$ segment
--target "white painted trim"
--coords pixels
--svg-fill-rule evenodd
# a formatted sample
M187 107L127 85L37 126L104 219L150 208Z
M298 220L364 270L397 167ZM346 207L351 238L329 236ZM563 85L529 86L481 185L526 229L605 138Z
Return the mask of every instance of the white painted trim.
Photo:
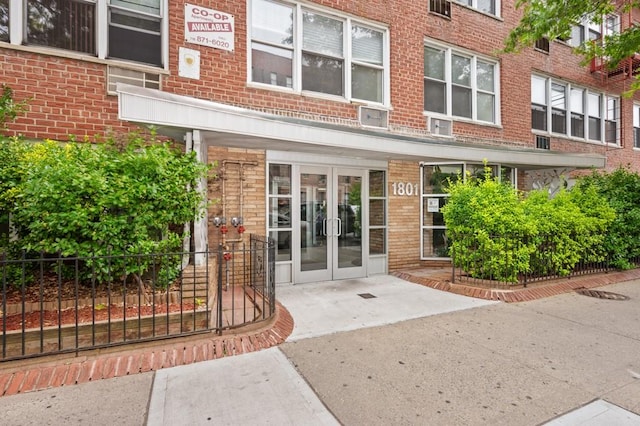
M545 167L602 168L606 163L606 157L598 155L576 154L528 149L513 149L503 146L475 146L467 144L444 143L436 140L394 134L390 132L365 130L296 119L289 119L241 108L140 87L119 84L117 88L119 103L118 117L122 120L156 125L184 131L191 129L227 134L231 137L252 138L261 142L265 149L270 147L270 141L286 142L288 151L311 151L322 154L338 154L342 156L399 159L418 161L429 159L437 161L481 162L486 160L492 163L503 163L512 167L531 168ZM219 135L219 140L224 143L224 135Z
M361 168L386 170L388 166L387 161L358 159L347 157L339 157L327 155L308 154L295 152L279 151L270 150L266 152L266 158L267 162L276 163L291 163L317 165L327 165L344 166Z

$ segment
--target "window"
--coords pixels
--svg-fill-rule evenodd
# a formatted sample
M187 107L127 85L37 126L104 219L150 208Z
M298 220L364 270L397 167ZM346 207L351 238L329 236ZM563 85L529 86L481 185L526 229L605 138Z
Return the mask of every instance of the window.
M430 0L429 5L429 11L436 14L447 17L451 18L451 2L448 0Z
M387 189L386 178L386 172L382 170L371 170L369 173L369 255L384 255L387 251L386 234L387 236L387 216L386 212L387 198L386 187Z
M0 0L0 41L9 42L9 0Z
M462 0L459 2L480 11L486 13L493 15L499 16L500 0Z
M464 163L432 163L430 164L421 164L421 259L430 259L445 258L449 256L449 247L446 235L446 226L441 208L445 206L449 195L446 190L448 183L471 176L481 179L485 177L485 167L490 167L492 177L498 176L501 181L516 187L517 169L495 164L491 165Z
M605 99L606 103L605 120L605 143L618 145L620 140L619 133L619 102L618 98L607 96Z
M570 136L576 138L618 144L620 140L620 123L619 98L588 91L582 87L573 86L569 83L551 79L541 76L531 75L531 114L532 130Z
M634 144L634 148L640 148L640 104L633 104L633 128Z
M16 44L35 45L78 52L96 56L103 59L109 58L126 60L162 67L165 62L162 51L164 18L167 0L24 0L0 0L0 12L9 4L23 7L17 7L18 12L13 14L20 19L10 24L20 26L23 31L14 31L14 34L24 34L20 40L10 40ZM7 27L1 20L8 14L0 13L0 38L8 42L9 36L4 34ZM98 37L101 30L107 32L104 38Z
M601 140L601 125L602 119L601 108L601 95L592 93L588 93L588 107L589 121L588 126L589 130L588 134L588 138L592 140Z
M546 79L535 76L532 76L531 84L532 120L532 129L546 131L548 130L547 123L547 103L548 105L546 86Z
M92 54L96 54L96 6L95 1L67 0L39 1L27 0L27 44L51 47Z
M424 111L492 123L497 121L496 91L497 73L497 67L495 63L477 57L459 53L443 47L425 46L424 53Z
M557 133L566 134L566 95L566 87L563 85L555 83L551 83L552 128L552 132Z
M298 92L304 91L383 104L389 102L386 93L388 66L385 50L387 31L357 21L353 19L305 7L299 4L280 3L268 0L253 0L251 4L251 29L250 82L291 89Z
M536 41L534 45L535 49L547 53L549 53L550 49L550 46L549 39L545 38L541 38L537 40Z
M136 61L161 66L162 62L161 53L161 26L162 20L160 0L109 0L109 6L108 57Z
M291 238L292 234L291 201L291 165L281 164L269 164L269 171L268 219L269 236L276 242L276 261L290 261L292 252Z
M609 15L604 18L602 25L591 22L590 18L585 18L579 23L573 26L571 32L571 38L567 40L567 43L574 47L578 47L586 41L592 41L601 39L603 30L605 36L619 33L620 29L620 19L618 15Z
M571 88L571 136L582 138L584 138L584 90L577 88Z

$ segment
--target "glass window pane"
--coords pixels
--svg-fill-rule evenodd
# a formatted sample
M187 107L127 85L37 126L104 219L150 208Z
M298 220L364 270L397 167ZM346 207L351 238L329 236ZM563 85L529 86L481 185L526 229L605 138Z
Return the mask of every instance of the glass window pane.
M386 254L386 234L384 228L380 228L376 229L369 229L369 255L375 255Z
M27 4L27 42L31 44L51 47L92 54L96 53L95 40L96 24L95 7L94 3L77 0L62 0L50 2L35 1L29 0ZM0 17L0 33L2 26Z
M0 41L9 41L9 0L0 0Z
M584 42L585 36L584 30L584 26L580 25L577 25L572 27L571 35L571 39L568 42L570 45L576 47L580 45Z
M607 97L606 100L606 107L605 118L608 120L617 120L618 116L618 102L617 98Z
M461 117L472 118L472 94L471 89L457 86L452 86L452 115Z
M495 0L477 0L477 6L478 10L483 11L483 12L495 15L496 14L495 5Z
M634 105L633 108L633 126L636 127L640 127L640 105Z
M383 33L369 28L354 25L351 32L352 36L352 54L353 60L370 63L370 64L381 65L383 64Z
M252 39L274 44L285 46L293 46L293 8L288 6L263 0L254 0L252 3Z
M546 131L548 127L547 126L547 111L546 107L537 105L532 105L531 118L532 116L532 129L534 129Z
M448 257L448 246L445 233L445 229L423 229L423 257Z
M490 92L494 92L494 66L495 65L479 61L478 60L477 67L477 86L479 90Z
M471 59L453 54L451 57L451 75L453 84L462 85L467 87L471 87Z
M552 132L566 134L566 113L565 111L553 108L552 111Z
M270 164L269 169L269 194L274 195L287 195L291 194L291 165L275 164Z
M477 100L477 119L483 121L491 122L495 122L495 118L494 113L495 110L494 105L494 96L482 93L478 93Z
M444 216L441 212L442 207L446 204L448 198L443 196L437 197L423 197L423 226L444 226Z
M423 194L444 194L449 180L455 182L463 177L463 164L442 164L440 165L427 165L423 166Z
M276 261L291 261L291 231L270 231L269 235L276 243L276 249L275 247L276 255Z
M446 86L444 82L439 82L426 79L424 83L424 107L425 111L437 112L440 113L446 113L447 104L446 103Z
M110 5L119 7L146 13L158 16L160 16L160 0L110 0Z
M330 56L343 57L343 22L338 20L332 19L325 16L305 11L303 14L303 49Z
M385 171L369 171L369 197L386 197L386 175Z
M376 69L353 64L352 67L352 97L359 99L382 103L383 101L383 71L380 69Z
M593 140L597 140L600 141L601 139L601 119L599 118L593 117L589 117L588 125L589 127L589 139Z
M252 45L252 81L260 83L271 84L283 87L289 87L293 72L293 51L291 50L276 47L253 42Z
M547 105L546 79L541 78L536 76L532 76L531 81L531 102L542 105Z
M288 198L283 198L276 197L270 198L269 215L269 226L272 228L291 228L291 213L290 206L291 200Z
M385 200L381 199L375 199L369 201L369 226L385 226L386 224L385 204Z
M572 88L571 93L570 103L571 111L582 114L584 111L584 90L580 89Z
M302 89L317 92L341 96L344 96L343 73L343 61L326 57L308 54L303 54L302 59Z
M425 47L424 54L424 70L425 76L443 81L445 80L445 52L442 50L429 47Z
M131 21L127 21L127 27L110 25L108 39L108 57L128 60L145 63L153 65L162 66L161 37L160 33L155 34L137 30L136 24L141 26L138 28L144 28L152 25L143 25L143 22L157 24L159 31L159 21L153 22L146 19L136 19L137 22ZM125 16L112 13L112 18L119 16Z
M592 117L601 117L601 106L600 95L592 93L588 93L588 115Z
M562 109L566 109L566 87L560 84L552 83L551 86L551 104L553 108Z
M571 135L577 137L584 138L584 115L576 113L571 113Z

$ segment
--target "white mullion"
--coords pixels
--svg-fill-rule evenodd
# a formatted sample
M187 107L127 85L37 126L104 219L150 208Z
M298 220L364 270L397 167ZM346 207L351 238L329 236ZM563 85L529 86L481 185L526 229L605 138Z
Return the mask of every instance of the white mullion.
M351 63L353 59L352 52L352 41L351 32L352 20L348 18L342 22L344 26L343 33L343 51L344 71L343 76L344 80L344 98L351 101L352 95Z
M293 38L293 48L294 52L293 57L293 90L296 92L302 92L302 80L301 76L302 72L302 47L303 43L302 16L302 8L300 4L294 4L294 13L293 32L295 36Z
M474 121L478 121L477 108L478 87L477 86L477 68L478 64L476 56L471 56L470 60L471 67L470 86L472 98L472 112L471 119Z
M452 68L451 61L452 52L450 48L446 48L445 50L445 99L446 105L445 112L447 116L452 117L452 106L453 102L452 95L452 77L451 72Z
M104 59L107 57L108 49L108 4L108 0L97 0L96 7L97 8L96 13L97 18L96 29L96 46L98 58Z
M21 45L26 40L27 28L27 8L26 1L22 0L9 0L9 40L12 45Z

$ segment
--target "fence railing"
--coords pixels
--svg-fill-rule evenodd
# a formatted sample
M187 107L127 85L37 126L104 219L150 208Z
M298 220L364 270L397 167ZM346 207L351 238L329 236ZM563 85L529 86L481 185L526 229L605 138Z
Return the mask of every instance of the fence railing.
M536 282L568 277L606 272L616 269L606 257L604 253L591 252L578 256L578 260L573 260L566 256L566 251L559 251L553 236L529 238L513 235L461 235L456 238L450 237L450 251L452 262L452 282L472 283L479 286L496 287L520 285L524 286ZM631 259L632 263L638 264L637 259Z
M275 312L275 292L273 243L269 239L251 236L248 244L235 244L215 253L195 252L114 255L87 257L47 256L11 258L0 253L0 324L1 336L0 361L87 350L204 333L221 333L225 330L270 319Z

